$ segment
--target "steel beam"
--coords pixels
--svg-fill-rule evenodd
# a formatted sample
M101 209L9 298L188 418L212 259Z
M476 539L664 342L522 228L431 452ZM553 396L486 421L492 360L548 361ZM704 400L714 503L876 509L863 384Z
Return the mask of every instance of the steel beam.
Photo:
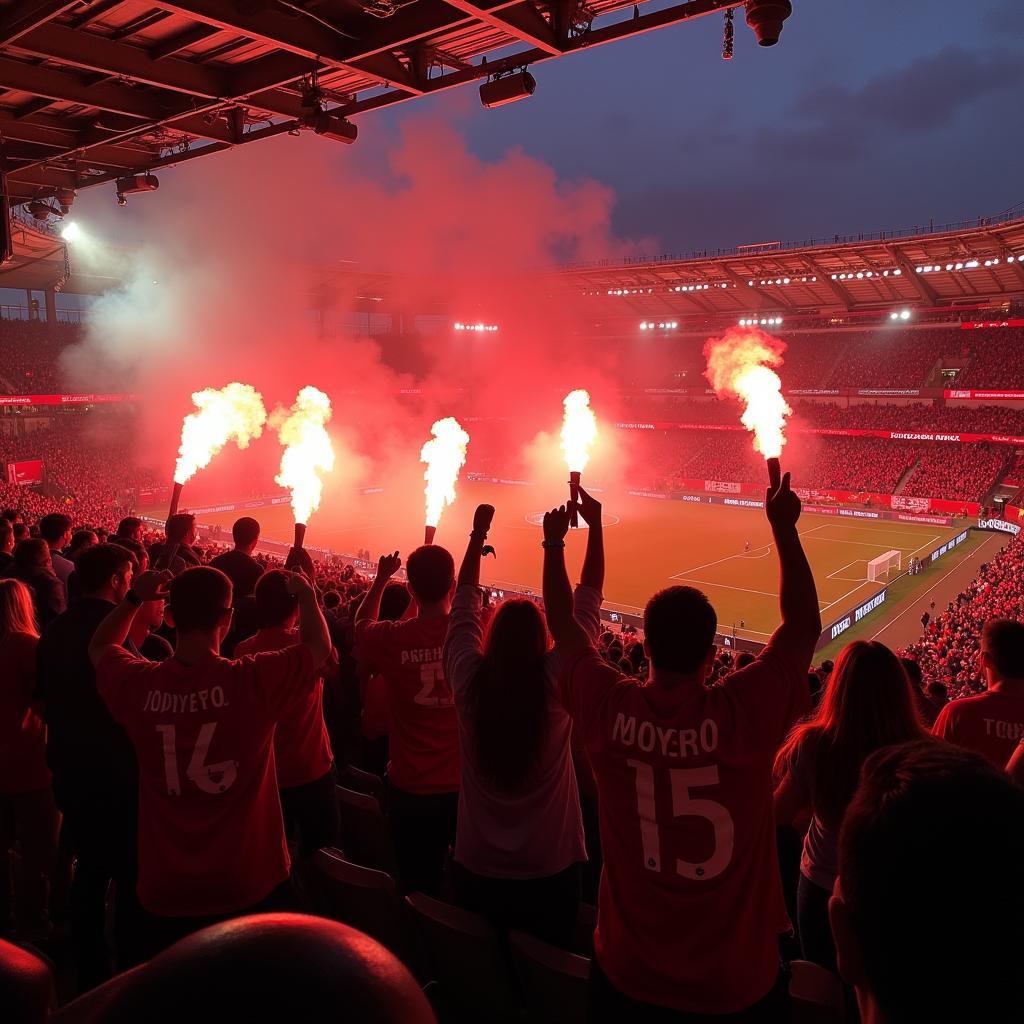
M557 43L552 25L531 5L525 4L512 8L508 8L499 13L493 13L485 7L470 0L445 0L445 3L481 22L510 35L522 42L543 50L552 55L558 55L563 51Z
M21 39L21 37L54 18L80 5L81 0L24 0L10 6L0 19L0 46L11 44Z

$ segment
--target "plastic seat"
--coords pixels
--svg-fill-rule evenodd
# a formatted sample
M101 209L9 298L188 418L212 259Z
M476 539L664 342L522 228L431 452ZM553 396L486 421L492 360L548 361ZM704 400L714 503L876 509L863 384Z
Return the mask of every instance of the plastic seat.
M511 1024L522 1020L518 1010L520 1003L505 956L495 930L479 915L445 904L419 893L414 893L406 897L432 978L437 982L444 1003L452 1008L461 1020L494 1024Z
M809 961L796 960L791 963L790 993L793 1003L793 1024L842 1024L846 1019L845 989L840 979L827 969Z
M589 959L558 949L533 936L520 932L511 932L509 942L513 961L521 986L523 997L530 1020L539 1024L585 1024L586 1019L588 983L591 963Z
M379 776L349 764L340 774L339 782L350 790L376 798L381 808L387 808L386 791L383 779Z
M374 938L396 955L403 959L407 947L404 908L399 897L395 880L387 873L351 863L338 850L326 848L318 851L313 860L318 909L322 915L362 931Z
M394 878L398 877L397 863L389 825L376 798L336 785L335 792L340 816L341 844L347 858L356 864L387 873Z

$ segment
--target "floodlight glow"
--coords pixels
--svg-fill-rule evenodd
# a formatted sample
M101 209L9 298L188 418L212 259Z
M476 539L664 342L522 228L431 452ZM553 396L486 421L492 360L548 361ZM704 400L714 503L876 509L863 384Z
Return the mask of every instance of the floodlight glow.
M61 232L62 238L66 241L72 243L82 236L82 232L76 222L71 221L65 224Z
M911 314L909 310L905 309L900 312L900 319L905 321L909 319Z

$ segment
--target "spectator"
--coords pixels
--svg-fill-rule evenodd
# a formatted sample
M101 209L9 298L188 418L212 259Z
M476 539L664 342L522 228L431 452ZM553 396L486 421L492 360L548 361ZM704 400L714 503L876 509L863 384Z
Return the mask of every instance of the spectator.
M47 725L47 755L56 801L64 817L63 828L77 861L71 892L70 921L81 990L106 980L112 971L105 937L106 897L110 882L114 881L114 936L120 968L131 964L137 917L135 896L138 788L136 758L124 730L114 721L98 693L95 674L88 657L88 645L98 625L127 592L133 577L132 555L116 545L96 545L81 554L75 571L82 597L44 629L37 650L37 696Z
M857 989L862 1021L883 1024L915 1024L926 1021L1003 1021L1013 1019L1024 998L1024 974L1020 971L1021 943L1016 928L1006 926L1024 915L1024 888L1018 882L1024 855L1024 791L976 754L925 740L877 751L864 765L862 780L847 813L840 840L839 880L829 908L841 976ZM955 970L949 964L949 949L956 948Z
M323 682L314 665L315 680L303 686L279 717L274 736L275 761L286 834L298 842L303 858L311 858L319 849L338 845L339 822L335 790L337 779L331 747L323 717ZM236 646L237 657L287 649L299 642L296 626L299 613L298 599L289 588L291 573L284 570L271 570L261 576L255 587L255 604L261 627L255 635Z
M390 732L388 775L389 808L401 881L407 890L437 895L440 890L444 859L455 838L459 783L458 727L452 691L443 671L442 649L448 628L451 598L455 587L454 561L448 551L438 546L423 546L411 553L407 568L408 584L417 605L417 615L400 622L378 622L381 598L389 581L402 564L398 553L381 557L374 581L360 605L355 619L356 657L362 665L383 675L387 694Z
M38 635L30 591L19 579L0 580L0 820L4 821L3 874L5 889L8 876L8 863L15 841L20 848L16 862L14 920L17 935L32 943L49 937L48 885L54 869L59 821L46 762L45 725L32 704L36 671L35 657Z
M28 586L32 594L36 620L44 628L66 609L66 591L64 585L53 571L49 545L41 538L21 540L14 550L14 563L6 570L6 576L20 580Z
M260 524L256 519L249 517L242 517L233 524L232 531L234 546L232 550L217 556L209 564L225 573L232 582L235 600L253 595L257 582L263 574L263 566L252 557L260 536Z
M792 731L776 758L776 776L780 779L774 796L776 823L790 824L808 810L812 816L803 844L798 893L798 932L803 958L835 971L835 951L829 927L827 906L837 875L838 840L843 817L855 791L862 764L872 752L885 746L921 738L925 735L919 720L910 683L898 658L885 646L876 642L854 641L841 652L826 687L824 697L815 714Z
M480 505L460 573L445 648L445 674L455 691L461 758L461 783L455 857L455 900L465 908L485 915L503 934L512 929L529 932L556 946L569 947L577 917L581 888L581 867L586 858L583 825L571 746L571 720L557 699L558 657L550 648L544 615L533 600L507 600L497 610L485 632L480 585L480 560L495 509ZM592 644L597 639L604 570L601 505L581 490L581 514L589 527L587 555L575 601L575 616Z
M10 522L5 519L0 520L0 575L4 574L14 563L14 558L13 554L15 541L13 528Z
M67 550L68 554L68 560L74 563L81 552L87 548L96 545L99 541L97 534L91 530L78 530L73 535Z
M197 537L195 516L188 513L176 513L168 518L165 528L165 540L150 547L150 563L156 568L167 568L177 576L187 568L200 565L201 560L194 548Z
M272 745L275 723L287 704L313 685L314 670L331 651L327 629L310 584L298 573L289 577L289 588L299 599L299 643L286 649L230 661L217 657L231 618L231 583L223 573L209 567L194 567L171 579L169 572L143 574L98 627L88 648L103 699L131 738L140 768L138 896L143 909L141 951L148 957L190 933L217 921L254 912L293 909L296 905L273 767ZM138 659L122 647L139 604L160 599L170 579L167 615L178 632L174 658L158 664Z
M675 1013L739 1015L745 1020L781 1021L788 1015L788 995L778 959L778 937L788 926L778 870L770 794L772 760L789 727L808 707L806 676L821 626L815 584L795 527L801 508L787 476L774 479L767 495L767 514L780 558L782 623L757 661L710 689L703 684L715 661L716 616L705 595L688 587L673 587L652 597L643 616L652 677L645 687L604 663L572 616L571 592L564 564L564 538L570 518L563 508L545 515L544 592L549 624L563 662L562 697L593 765L599 794L604 869L599 899L589 1015L591 1022L664 1020Z
M947 704L939 715L934 726L935 735L983 755L998 768L1004 766L1024 733L1024 623L1006 620L994 620L987 623L982 633L981 661L987 684L987 692Z
M57 513L53 513L42 518L39 523L40 535L50 548L51 566L56 576L66 588L68 578L74 569L74 562L60 553L68 546L71 538L72 521L69 516Z
M143 521L135 516L128 516L121 520L116 530L116 539L121 540L129 540L137 543L141 543L143 538Z

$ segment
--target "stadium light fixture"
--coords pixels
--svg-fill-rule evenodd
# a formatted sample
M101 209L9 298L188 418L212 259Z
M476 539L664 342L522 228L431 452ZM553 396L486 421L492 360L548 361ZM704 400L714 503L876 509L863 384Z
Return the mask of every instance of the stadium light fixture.
M536 89L536 80L529 72L524 69L514 74L504 75L482 84L479 91L482 105L491 110L532 96Z
M62 238L69 243L73 243L82 236L82 231L76 222L72 221L64 225L61 232Z
M754 33L759 46L769 47L777 44L782 31L784 21L792 15L792 5L790 0L746 0L745 21Z

